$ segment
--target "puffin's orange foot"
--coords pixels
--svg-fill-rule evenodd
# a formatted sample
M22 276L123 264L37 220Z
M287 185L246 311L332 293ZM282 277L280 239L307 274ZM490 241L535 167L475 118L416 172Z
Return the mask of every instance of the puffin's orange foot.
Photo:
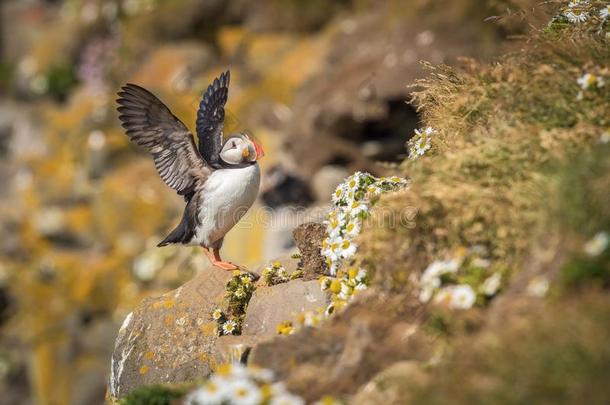
M212 261L212 265L213 265L222 269L227 270L233 270L238 269L238 266L230 262L222 261Z

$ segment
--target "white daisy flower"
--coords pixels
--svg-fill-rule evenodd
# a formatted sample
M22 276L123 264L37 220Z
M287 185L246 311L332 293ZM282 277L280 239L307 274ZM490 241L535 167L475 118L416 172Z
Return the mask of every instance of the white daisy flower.
M331 198L333 203L336 205L344 198L346 194L346 190L342 183L341 185L337 186L337 187L333 193Z
M357 280L355 281L361 282L365 279L367 275L367 271L365 269L361 268L359 268L355 278Z
M219 404L228 399L227 391L223 388L227 386L210 380L203 386L195 390L188 395L185 401L185 405L200 405Z
M247 379L238 379L231 381L227 390L230 396L230 403L236 405L259 405L262 401L263 396L258 386Z
M347 191L351 191L354 192L358 190L359 189L360 181L360 177L357 172L356 174L349 177L345 183L344 182Z
M605 86L605 81L603 77L593 74L589 73L585 73L583 76L577 79L577 82L584 91L590 88L595 86L601 88Z
M495 273L486 279L483 283L481 287L481 292L487 296L492 296L496 294L499 289L501 285L501 276L499 273Z
M349 298L352 294L352 290L346 283L342 283L341 288L341 290L338 295L338 298L344 300L348 300Z
M325 256L329 258L333 261L337 261L341 257L342 251L343 238L339 236L335 238L328 241L328 249L325 249Z
M357 216L358 215L362 212L367 212L368 210L368 206L360 201L353 201L349 206L349 210L351 215L353 216Z
M231 335L235 333L237 325L235 321L231 320L227 320L222 326L222 331L224 335Z
M433 279L438 278L444 274L457 272L459 268L461 263L458 259L450 259L442 261L437 260L431 263L426 269L422 275L421 280L421 284L426 284Z
M605 232L599 232L584 245L584 250L586 254L593 257L598 256L603 253L610 243L610 239L609 235Z
M577 12L576 12L569 11L564 13L564 15L568 20L571 23L581 23L586 21L588 17L588 13L583 11Z
M340 256L343 258L347 258L351 257L356 253L357 249L357 245L352 242L348 239L343 239L340 246L341 251Z
M347 221L347 216L343 213L337 213L339 214L333 212L333 215L329 215L328 219L324 222L327 228L327 234L331 237L340 235L342 230L344 226Z
M452 286L451 300L449 304L450 308L455 309L468 309L472 307L476 301L476 294L472 288L468 285L462 285Z
M610 142L610 132L608 131L606 131L601 134L599 139L599 143L604 144L606 144Z
M601 9L599 13L600 18L604 20L610 18L610 5Z
M422 290L420 291L419 298L420 302L427 302L431 299L433 295L435 290L439 288L441 284L441 281L439 277L434 277L426 280L426 282L421 286Z
M380 195L382 192L383 191L381 187L380 187L376 184L372 184L367 187L367 192L369 197L372 197Z
M358 221L357 220L353 220L346 223L344 231L345 231L345 235L353 238L354 237L360 234L360 225Z
M219 308L218 308L214 310L212 314L212 318L215 320L220 320L218 319L222 318L223 314L222 310Z
M414 159L419 156L423 156L427 150L431 149L431 141L430 137L426 136L421 136L413 141L412 147L410 151Z
M535 297L541 298L545 296L548 291L550 286L550 282L546 277L542 276L536 276L530 280L527 287L527 291L528 295Z
M435 129L431 127L427 127L424 132L425 134L429 136L437 132L436 131Z
M437 294L435 298L435 302L447 305L450 309L468 309L472 307L476 301L476 294L470 286L465 284L463 285L454 285L441 289Z

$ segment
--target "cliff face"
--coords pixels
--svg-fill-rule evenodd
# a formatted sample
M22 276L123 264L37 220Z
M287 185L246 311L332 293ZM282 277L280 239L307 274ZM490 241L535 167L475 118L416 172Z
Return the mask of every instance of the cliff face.
M3 2L0 71L0 187L0 319L0 382L7 402L91 404L102 400L110 377L110 396L123 397L136 388L167 382L191 384L228 361L241 360L271 369L294 392L312 401L329 394L354 402L441 402L449 397L465 403L483 395L509 402L535 402L552 394L556 401L596 397L598 384L607 376L607 354L601 346L608 332L597 320L606 318L608 196L608 23L601 1L573 8L563 1L530 10L538 1L443 0L439 1L298 1L89 1ZM260 202L225 241L224 254L258 274L249 282L211 268L196 249L153 247L180 215L183 202L161 183L150 160L128 143L115 117L115 89L128 80L154 90L191 129L201 90L227 66L233 75L226 130L249 130L265 144L264 181ZM291 230L306 219L323 220L309 209L330 206L335 185L358 169L408 178L409 188L380 196L350 242L358 248L345 267L367 270L364 278L347 269L336 279L317 280L329 270L319 253L327 226L321 223L295 237L302 256L296 259ZM512 34L524 34L529 23L546 28L522 41L506 41ZM219 336L228 320L240 329ZM516 53L498 59L504 47ZM509 386L525 387L514 397ZM332 316L324 313L327 308L341 307ZM266 281L264 267L276 275Z
M610 273L609 149L610 73L604 63L608 60L608 21L600 4L587 4L578 9L564 5L543 31L533 33L523 49L489 65L470 62L462 69L432 68L413 98L426 124L406 145L411 155L393 169L409 179L407 187L385 193L369 203L357 238L357 254L345 256L336 278L321 277L319 282L331 303L333 314L314 312L325 300L299 279L256 290L245 310L245 327L221 347L229 347L239 361L269 369L293 393L311 402L330 396L349 403L470 403L474 402L533 403L548 401L576 404L584 398L598 404L608 400L605 382L610 375L607 349ZM309 238L328 259L338 226L330 213L321 238ZM356 205L345 206L333 196L335 208L352 216ZM572 12L592 16L584 22L570 21ZM268 266L264 278L283 267L281 263ZM332 258L313 273L328 273ZM277 324L277 337L268 332L271 320ZM336 195L350 189L350 176ZM287 314L301 312L302 323ZM360 276L364 292L356 288ZM336 297L353 294L344 302ZM280 285L284 292L271 292Z

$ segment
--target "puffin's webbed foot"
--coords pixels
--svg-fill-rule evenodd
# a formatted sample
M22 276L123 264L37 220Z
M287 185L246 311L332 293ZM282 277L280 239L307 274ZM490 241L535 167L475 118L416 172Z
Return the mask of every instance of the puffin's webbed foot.
M212 264L215 266L225 270L234 270L238 269L238 266L230 262L222 261L212 261Z
M218 267L225 270L235 270L239 268L238 266L230 262L224 261L220 258L219 249L213 249L213 254L207 247L203 247L205 253L208 258L213 266Z

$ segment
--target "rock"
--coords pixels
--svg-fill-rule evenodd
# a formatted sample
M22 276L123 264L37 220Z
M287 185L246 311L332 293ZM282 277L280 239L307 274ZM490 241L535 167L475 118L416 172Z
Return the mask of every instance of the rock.
M348 171L343 167L335 165L327 165L320 168L314 175L311 181L313 193L317 200L326 202L333 193L338 185L349 175Z
M109 392L115 398L121 398L139 385L190 381L202 378L209 374L216 360L213 355L217 339L215 322L210 319L210 315L214 308L223 306L223 300L227 283L232 276L231 272L212 267L203 271L192 280L175 290L158 297L145 299L125 320L119 331L112 357Z
M323 274L326 270L326 264L324 259L320 253L322 242L326 235L326 229L324 225L320 223L314 223L312 222L303 224L294 229L293 234L296 244L301 254L301 263L304 273L304 280L317 278L317 274Z
M344 310L325 322L321 328L303 328L290 336L279 336L269 341L261 342L254 347L248 359L249 363L273 370L280 380L284 382L290 391L303 396L307 402L314 402L324 395L331 393L336 396L354 394L361 385L366 383L378 373L398 361L405 360L424 361L430 358L432 339L424 334L419 326L422 308L419 303L404 296L391 296L372 289L362 293Z
M296 315L305 311L314 311L327 306L329 302L329 298L326 292L321 291L320 286L317 280L305 281L299 279L284 283L268 287L260 287L254 292L247 309L242 331L244 335L271 336L277 335L277 325L283 322L293 320Z
M377 374L371 381L364 385L349 402L355 405L382 404L402 404L411 403L412 385L423 385L429 378L418 362L414 361L402 361L394 364Z

